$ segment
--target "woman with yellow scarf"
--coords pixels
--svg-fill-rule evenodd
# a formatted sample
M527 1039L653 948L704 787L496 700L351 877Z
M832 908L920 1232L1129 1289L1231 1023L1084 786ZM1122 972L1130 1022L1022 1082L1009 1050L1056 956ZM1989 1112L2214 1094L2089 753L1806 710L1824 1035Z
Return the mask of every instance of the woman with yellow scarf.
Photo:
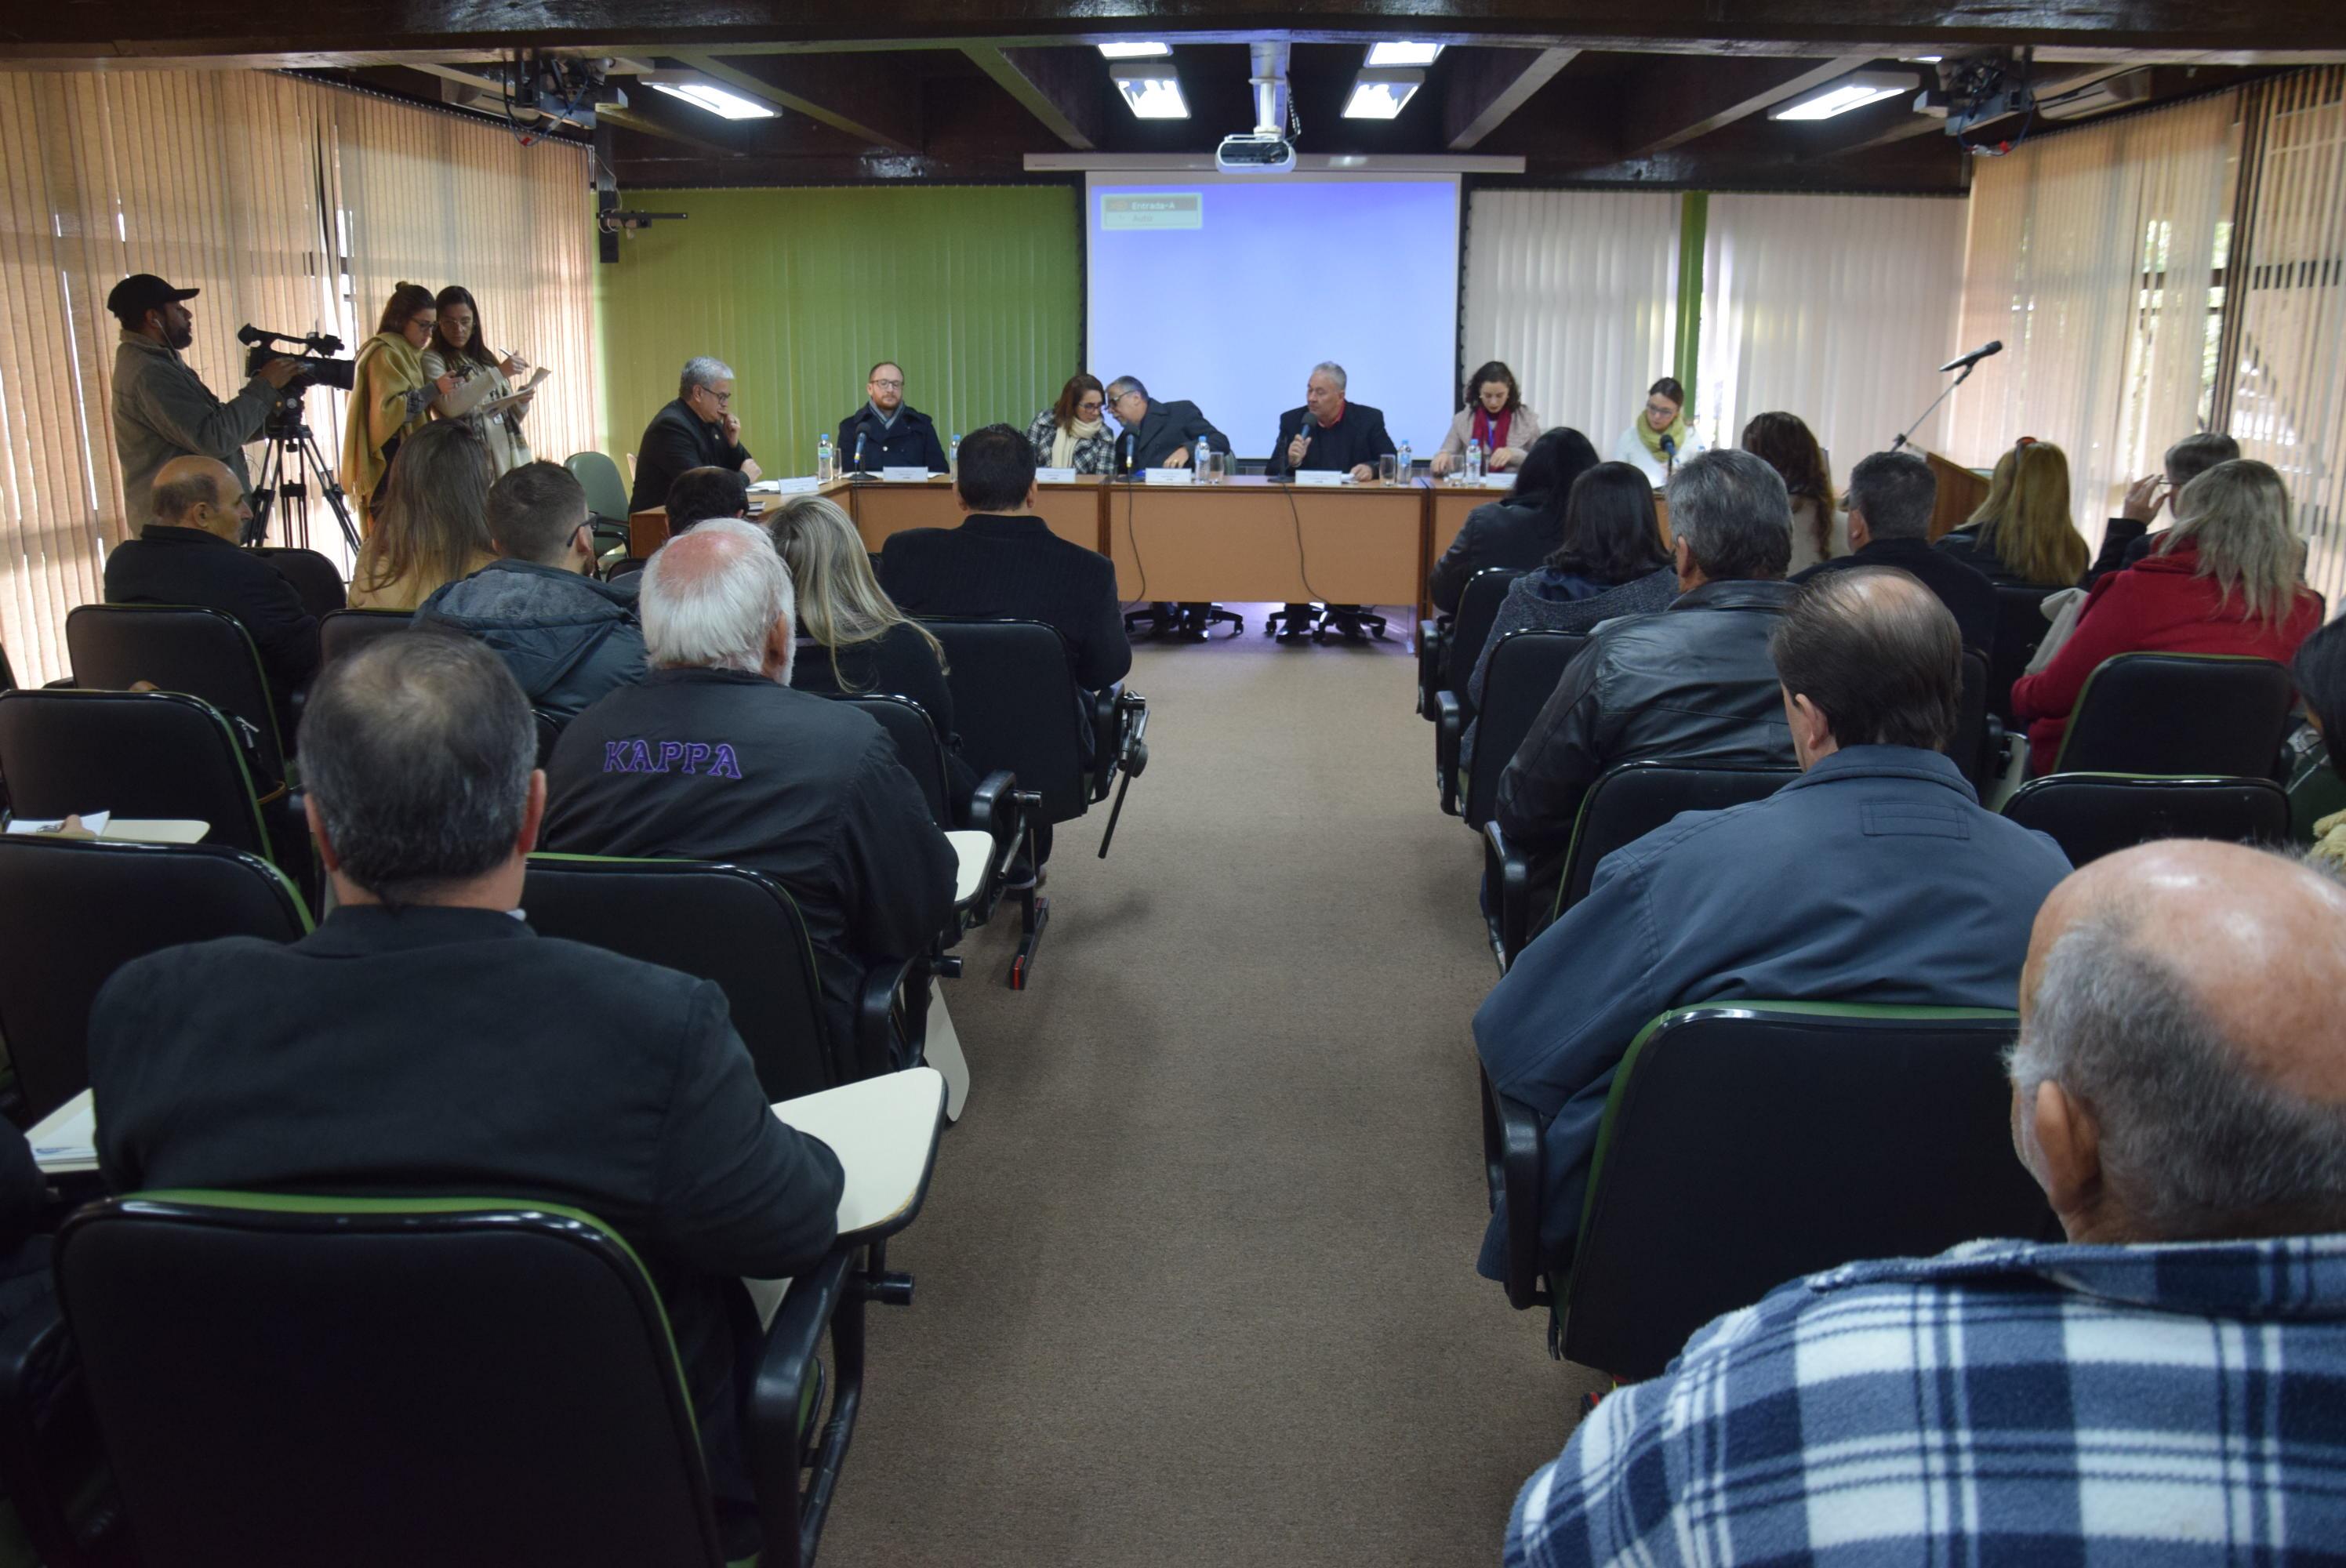
M362 532L370 532L399 442L423 426L434 399L456 390L457 379L450 374L430 379L423 370L421 354L430 343L438 316L433 292L420 285L399 281L382 312L376 335L360 346L346 412L342 484L361 512Z
M1612 458L1638 469L1657 489L1665 485L1674 468L1708 448L1684 418L1685 392L1679 381L1667 376L1656 382L1647 392L1646 406L1631 428L1621 435Z

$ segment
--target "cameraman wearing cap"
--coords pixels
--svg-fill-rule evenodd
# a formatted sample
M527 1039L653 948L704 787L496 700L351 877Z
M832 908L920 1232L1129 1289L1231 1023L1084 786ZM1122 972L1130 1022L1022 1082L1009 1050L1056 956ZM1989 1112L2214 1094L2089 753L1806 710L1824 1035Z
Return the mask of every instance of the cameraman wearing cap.
M230 402L222 404L179 355L192 341L191 313L183 303L200 290L176 288L150 273L124 278L107 296L107 308L122 323L113 385L113 415L117 457L124 473L125 532L133 535L151 519L151 488L157 473L171 459L190 454L214 458L225 463L246 491L251 485L241 448L259 433L276 395L301 368L286 357L271 361Z

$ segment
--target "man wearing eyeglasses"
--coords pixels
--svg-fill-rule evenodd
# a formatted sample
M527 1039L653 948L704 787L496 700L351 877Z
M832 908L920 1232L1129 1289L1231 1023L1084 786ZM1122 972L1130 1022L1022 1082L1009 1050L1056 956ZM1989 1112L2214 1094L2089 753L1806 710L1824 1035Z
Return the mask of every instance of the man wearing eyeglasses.
M673 480L692 468L712 466L740 472L747 481L758 479L761 470L740 442L740 422L730 407L735 386L733 370L720 361L704 356L688 361L681 374L678 397L662 408L647 427L636 455L635 476L628 506L631 513L662 506Z
M946 473L949 461L930 417L904 403L905 377L902 368L891 361L873 365L867 379L867 403L840 423L837 441L841 471L870 473L891 467L924 467L931 473Z

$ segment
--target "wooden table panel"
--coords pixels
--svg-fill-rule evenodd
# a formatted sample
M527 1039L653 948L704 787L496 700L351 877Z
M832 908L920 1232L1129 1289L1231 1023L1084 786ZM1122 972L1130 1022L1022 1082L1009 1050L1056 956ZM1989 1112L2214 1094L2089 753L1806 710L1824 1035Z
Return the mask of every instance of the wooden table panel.
M1423 485L1292 486L1246 475L1210 486L1113 485L1107 491L1109 554L1117 564L1119 596L1127 600L1326 601L1397 606L1418 606L1423 590L1427 513Z
M890 535L915 528L957 526L964 517L953 485L941 478L925 484L870 482L848 485L846 496L837 497L849 509L869 550L877 554ZM1037 486L1038 514L1054 534L1096 552L1099 547L1101 480L1089 478L1066 484L1047 484Z

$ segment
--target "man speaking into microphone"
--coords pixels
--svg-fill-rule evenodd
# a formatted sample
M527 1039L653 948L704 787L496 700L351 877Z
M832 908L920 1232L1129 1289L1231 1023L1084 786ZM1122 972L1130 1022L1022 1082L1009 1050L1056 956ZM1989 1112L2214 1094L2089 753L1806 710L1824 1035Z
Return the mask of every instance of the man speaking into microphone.
M1314 367L1308 380L1305 405L1284 412L1265 473L1279 478L1301 470L1346 472L1357 483L1374 479L1379 458L1396 453L1380 410L1346 400L1347 376L1342 367L1330 361Z

